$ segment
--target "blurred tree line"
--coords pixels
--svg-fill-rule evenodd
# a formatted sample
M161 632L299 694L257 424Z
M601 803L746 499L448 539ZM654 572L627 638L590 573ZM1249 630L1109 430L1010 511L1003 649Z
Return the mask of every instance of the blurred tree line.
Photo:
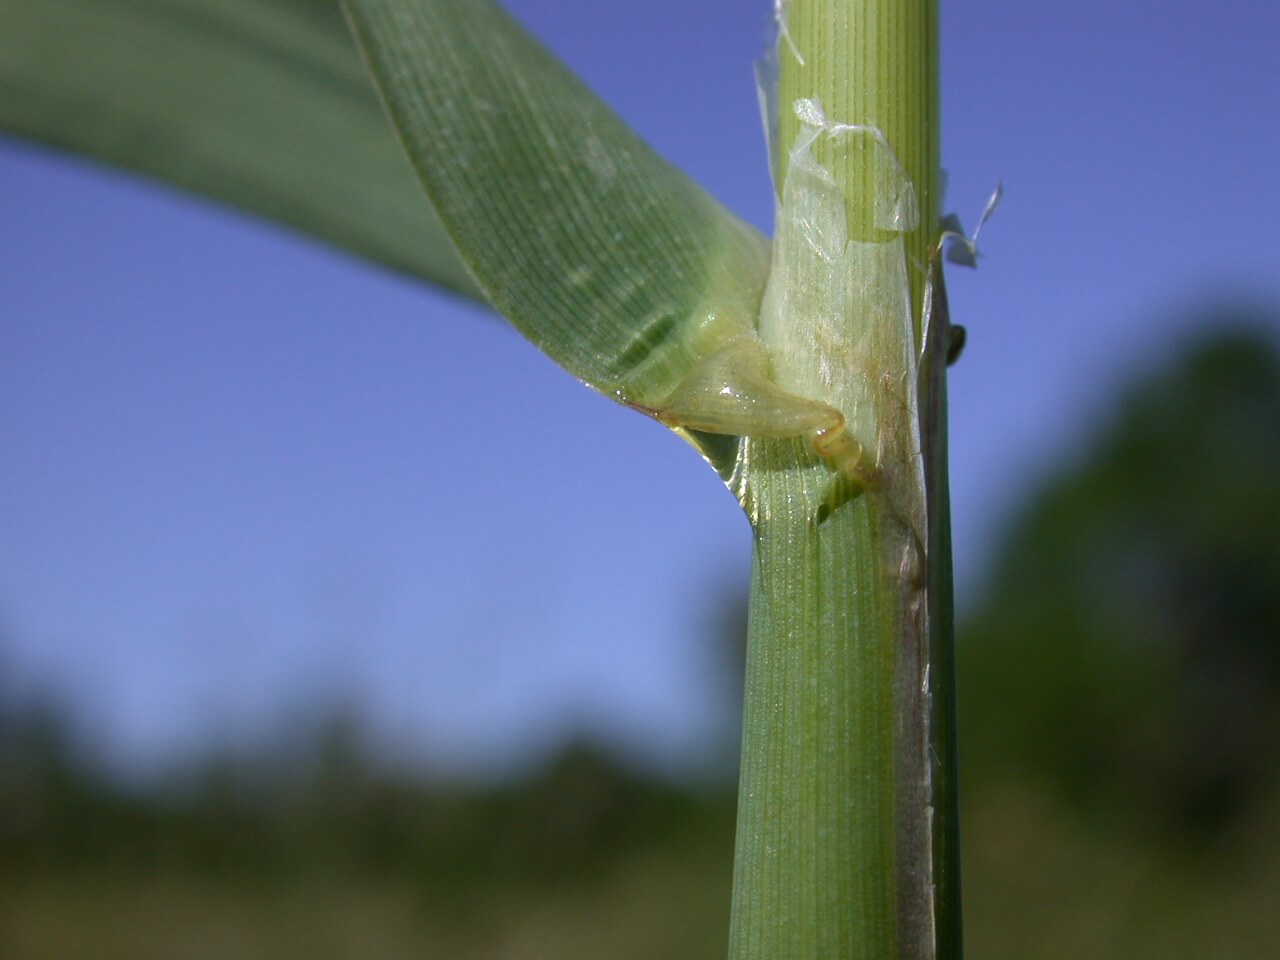
M1092 447L1027 500L1010 524L984 595L961 627L961 721L969 939L973 955L999 958L1270 956L1280 938L1280 685L1280 362L1272 318L1223 310L1203 326L1209 333L1128 391ZM125 788L87 764L58 711L0 701L0 958L224 956L250 957L701 957L724 955L735 799L727 783L657 783L594 751L572 748L534 777L501 787L442 786L374 763L353 726L337 721L304 743L258 757L210 758L161 786ZM742 641L737 614L726 619L726 648Z
M1216 332L1123 397L1112 425L1078 465L1051 480L1016 519L992 573L988 595L964 626L963 714L966 775L977 778L994 766L1015 766L1047 783L1078 804L1162 829L1212 834L1259 802L1275 782L1280 756L1280 367L1274 342L1244 316L1215 317Z

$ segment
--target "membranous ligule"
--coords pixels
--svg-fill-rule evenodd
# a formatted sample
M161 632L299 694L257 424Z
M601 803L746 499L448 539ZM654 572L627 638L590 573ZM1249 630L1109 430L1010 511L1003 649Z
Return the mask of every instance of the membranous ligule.
M919 218L913 186L879 130L827 121L817 101L799 100L793 106L803 129L789 152L767 285L758 304L737 301L731 277L714 278L696 314L670 326L670 339L610 393L677 430L763 439L805 438L811 450L856 493L876 485L885 488L894 511L922 538L924 527L917 391L918 373L908 269L902 233L915 227ZM864 151L875 172L874 196L866 197L878 236L862 240L851 235L844 185L814 155L821 141L829 157L835 151Z
M641 327L632 347L619 356L619 382L600 388L620 402L645 413L677 431L766 439L808 438L811 450L861 489L869 480L861 444L847 431L844 414L830 404L789 391L775 381L769 352L756 332L763 290L745 290L732 268L744 258L744 250L731 248L755 239L745 235L741 238L728 238L724 272L712 269L702 300L687 318L659 317Z

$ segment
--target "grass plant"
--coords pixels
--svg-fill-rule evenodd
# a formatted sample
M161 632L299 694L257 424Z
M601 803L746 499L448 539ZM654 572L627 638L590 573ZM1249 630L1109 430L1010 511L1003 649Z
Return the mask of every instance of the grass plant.
M781 4L772 150L779 218L772 245L656 154L544 48L490 0L343 0L193 0L146 0L106 6L86 0L0 0L0 125L161 177L255 210L456 291L485 299L540 349L606 396L663 422L699 450L742 504L755 537L730 957L734 960L960 957L944 375L950 336L940 264L936 3L932 0L792 0ZM379 115L379 99L431 205L427 211Z

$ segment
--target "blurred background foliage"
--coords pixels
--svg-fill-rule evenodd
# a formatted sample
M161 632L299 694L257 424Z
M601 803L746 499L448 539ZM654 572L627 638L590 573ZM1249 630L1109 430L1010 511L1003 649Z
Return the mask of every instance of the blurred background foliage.
M967 934L971 956L985 958L1269 957L1280 938L1280 584L1280 362L1273 316L1223 307L1205 315L1200 339L1159 355L1112 407L1090 399L1083 409L1108 411L1100 425L1021 506L1015 506L983 595L965 609L960 650ZM248 754L206 756L156 782L124 783L96 763L72 717L58 706L10 695L0 702L0 958L499 958L705 958L725 955L734 809L732 762L712 762L680 781L656 781L589 747L570 747L542 771L511 784L448 784L382 760L355 720L341 717ZM720 637L727 678L739 668L745 598L728 601Z

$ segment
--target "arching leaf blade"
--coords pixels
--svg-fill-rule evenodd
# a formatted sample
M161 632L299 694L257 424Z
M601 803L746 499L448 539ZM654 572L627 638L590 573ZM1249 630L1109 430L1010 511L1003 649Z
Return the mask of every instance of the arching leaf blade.
M0 0L0 129L78 152L265 216L380 263L472 297L480 295L418 185L390 130L335 0Z
M490 0L344 0L352 26L397 131L438 214L488 299L537 345L576 376L601 389L648 405L668 394L713 343L754 326L768 265L767 242L651 149L560 62Z

